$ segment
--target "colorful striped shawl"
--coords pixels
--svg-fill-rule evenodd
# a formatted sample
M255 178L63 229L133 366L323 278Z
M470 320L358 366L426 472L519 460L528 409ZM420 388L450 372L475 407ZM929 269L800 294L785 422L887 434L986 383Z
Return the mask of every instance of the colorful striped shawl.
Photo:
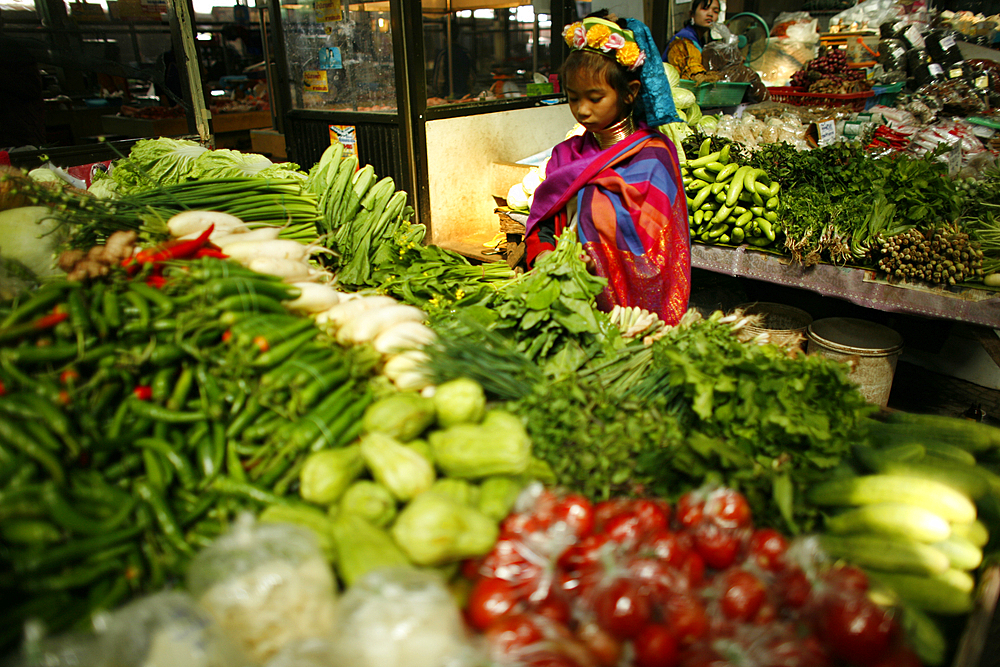
M625 140L602 151L592 136L574 137L556 146L546 169L546 178L536 190L526 233L530 262L539 250L537 239L538 225L554 225L557 235L566 226L565 207L571 197L577 197L579 220L576 234L593 260L597 274L608 279L608 286L598 298L598 308L609 312L614 305L642 307L656 313L667 323L675 323L686 310L690 291L690 246L686 204L675 148L658 133L644 127Z

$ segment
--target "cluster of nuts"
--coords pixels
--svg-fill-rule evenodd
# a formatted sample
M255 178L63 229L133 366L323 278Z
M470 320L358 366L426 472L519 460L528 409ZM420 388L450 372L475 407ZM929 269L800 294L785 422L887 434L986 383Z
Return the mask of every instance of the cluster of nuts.
M120 230L111 234L104 245L96 245L86 251L82 249L73 249L64 251L58 258L58 267L67 273L67 279L73 281L83 281L102 276L107 275L112 267L120 265L124 260L132 256L136 245L137 235L135 231Z
M879 237L875 250L878 268L889 276L890 280L916 280L933 283L953 285L983 275L982 266L983 254L976 243L970 241L968 234L954 229L936 228L923 233L915 228L888 238Z

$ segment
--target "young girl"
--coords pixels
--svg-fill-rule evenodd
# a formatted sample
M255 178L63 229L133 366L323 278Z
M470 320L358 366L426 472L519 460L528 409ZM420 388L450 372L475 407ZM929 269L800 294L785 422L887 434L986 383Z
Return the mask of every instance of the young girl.
M702 62L702 52L705 45L709 43L711 26L718 20L720 9L720 0L692 0L690 16L686 25L673 36L663 54L662 59L677 68L682 78L693 80L698 83L713 82L719 79L719 73L707 71Z
M527 225L526 243L528 267L554 248L556 235L575 232L586 252L591 271L609 280L597 306L608 312L615 306L646 308L668 323L674 323L686 312L690 290L690 249L687 208L675 147L658 132L646 125L638 116L657 126L676 119L666 78L659 58L645 59L645 52L657 53L647 27L635 20L627 20L629 31L601 18L588 18L567 28L564 35L572 49L561 70L561 79L574 118L587 130L583 135L572 137L556 146L546 167L546 177L536 190ZM646 48L640 49L636 35Z

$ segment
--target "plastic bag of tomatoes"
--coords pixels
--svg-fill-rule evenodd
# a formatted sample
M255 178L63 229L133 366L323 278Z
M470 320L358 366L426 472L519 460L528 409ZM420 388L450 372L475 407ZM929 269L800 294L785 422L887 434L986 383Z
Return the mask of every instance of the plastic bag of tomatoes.
M465 609L467 624L483 634L494 664L515 667L722 667L726 665L765 667L906 667L920 664L904 641L894 611L874 605L867 596L867 579L859 569L828 564L814 549L790 549L786 538L773 529L755 529L745 497L730 488L711 486L686 493L674 507L659 499L616 499L592 504L582 495L534 486L528 489L502 524L497 545L483 558L465 563L462 573L472 581Z

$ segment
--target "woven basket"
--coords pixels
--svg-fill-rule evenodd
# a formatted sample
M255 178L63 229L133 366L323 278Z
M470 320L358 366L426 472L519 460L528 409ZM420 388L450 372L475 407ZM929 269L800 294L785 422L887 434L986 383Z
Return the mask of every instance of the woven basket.
M810 314L798 308L779 303L765 302L751 302L738 305L735 309L743 312L744 316L754 316L758 323L747 325L741 331L740 339L750 340L766 332L771 342L782 347L805 347L807 329L814 319Z

